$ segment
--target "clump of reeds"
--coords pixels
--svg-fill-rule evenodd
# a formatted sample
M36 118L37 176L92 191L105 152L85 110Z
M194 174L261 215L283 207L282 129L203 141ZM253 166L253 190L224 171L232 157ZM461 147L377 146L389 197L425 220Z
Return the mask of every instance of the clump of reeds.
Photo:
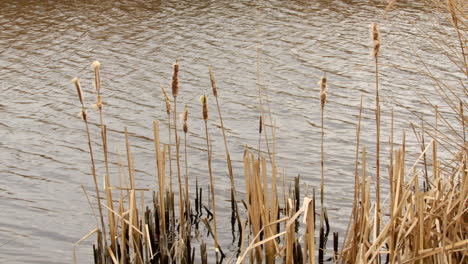
M77 78L73 80L81 106L81 115L85 123L91 161L93 178L99 210L100 225L76 244L97 232L97 243L94 247L94 263L194 263L223 262L226 258L228 263L324 263L327 254L334 263L374 263L385 257L389 263L462 263L468 259L468 240L466 227L468 220L468 173L467 169L468 149L465 134L467 123L465 113L466 103L460 97L451 101L451 105L457 105L455 111L464 133L456 137L460 142L453 144L448 135L442 135L440 125L452 126L435 106L435 125L422 120L420 142L422 146L420 155L411 168L407 167L405 134L399 150L393 153L393 112L389 162L390 196L389 203L381 207L380 186L380 118L378 60L381 38L376 24L372 28L372 54L375 61L377 149L376 198L372 200L371 190L372 180L367 174L367 149L360 145L360 124L362 116L362 97L357 129L354 199L350 224L342 250L338 253L338 234L334 233L333 252L326 250L329 225L324 201L325 187L324 115L327 98L327 80L324 75L320 81L321 137L320 229L317 246L315 233L316 229L315 190L300 192L299 176L287 187L283 176L283 193L278 194L278 171L275 159L275 125L266 126L262 109L260 114L258 151L253 151L247 145L243 155L243 171L245 190L242 198L235 189L234 174L218 98L219 93L212 69L209 69L210 80L220 119L231 186L231 221L238 221L239 245L225 256L218 236L216 202L222 203L224 199L216 199L214 175L211 164L213 155L209 132L207 95L201 96L201 115L204 122L211 207L204 206L202 197L203 189L199 188L197 174L195 188L195 212L192 212L189 188L189 158L187 150L188 124L188 107L181 114L181 130L184 134L185 181L183 183L180 162L180 142L176 117L179 89L179 62L174 63L171 86L173 102L162 88L166 105L168 136L168 145L161 141L159 120L153 121L153 130L158 187L156 191L136 187L134 158L132 154L128 129L124 128L127 164L120 163L119 186L110 183L106 126L103 120L100 71L100 63L93 63L105 167L104 187L107 202L101 201L94 156L83 92ZM453 158L447 164L439 158L438 150L444 143L443 139L451 142L446 145L458 147ZM172 188L172 136L175 140L178 194ZM266 136L267 154L260 152L262 132ZM271 129L273 151L270 151L266 130ZM153 203L144 205L145 196L152 191ZM104 224L105 212L101 207L107 208L108 225ZM237 202L243 202L244 213L240 212ZM424 160L424 169L418 170L418 162ZM112 190L120 191L118 198L112 197ZM450 11L456 15L460 8L455 6ZM165 170L169 164L169 185ZM208 231L209 237L201 236L202 231ZM206 240L210 240L215 247L208 247ZM432 139L426 145L424 135ZM178 204L174 199L174 195L179 195ZM420 184L420 178L426 181ZM207 216L203 217L203 208Z
M439 160L433 160L434 164L439 164L432 173L430 189L424 189L419 180L425 175L416 171L416 165L426 152L433 146L432 142L428 144L412 168L405 168L405 141L396 153L394 161L391 165L391 187L390 192L392 196L387 212L388 220L383 224L381 232L372 240L370 236L374 231L376 223L375 218L378 216L372 206L370 190L370 178L365 176L365 150L362 159L363 172L360 187L354 191L357 198L353 211L355 215L346 244L344 245L342 258L344 263L369 263L381 256L386 256L390 263L461 263L468 258L467 253L468 239L466 231L467 212L466 208L468 201L467 194L467 187L468 180L466 171L460 170L466 158L466 150L464 155L457 157L459 166L446 170L441 169Z

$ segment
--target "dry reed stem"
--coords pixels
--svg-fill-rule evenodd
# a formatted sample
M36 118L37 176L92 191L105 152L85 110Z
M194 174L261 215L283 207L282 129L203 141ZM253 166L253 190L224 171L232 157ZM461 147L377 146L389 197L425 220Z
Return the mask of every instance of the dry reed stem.
M94 183L98 206L100 217L102 228L104 235L104 239L105 247L107 247L106 230L103 218L103 213L102 211L100 194L97 179L97 175L96 171L94 155L93 151L91 138L90 133L87 117L86 111L84 103L84 96L78 78L74 78L72 81L75 85L81 105L82 111L82 115L86 130L87 137L90 156L92 174Z
M104 124L103 117L103 107L101 89L100 65L99 61L94 61L91 65L94 71L95 79L95 87L97 94L97 106L99 111L101 134L102 143L104 158L105 170L106 172L104 180L104 187L106 195L107 202L107 206L113 210L114 209L111 188L109 168L108 154L107 137L107 129ZM115 237L116 237L115 216L108 210L108 215L109 227L111 243L111 248L113 252L117 252L116 246L116 242Z
M215 250L217 255L219 250L218 235L217 230L216 207L214 185L214 178L213 178L211 162L212 156L209 136L208 129L208 108L207 97L208 96L204 95L200 97L200 101L202 106L202 116L204 121L207 149L207 155L208 153L207 159L210 181L210 186L212 206L213 219L214 241Z
M168 152L169 158L168 156L169 164L169 174L170 180L169 184L171 193L173 192L172 187L173 186L172 181L173 177L172 160L172 144L171 140L172 136L171 129L171 103L169 97L166 92L162 85L160 83L160 87L163 93L166 106L167 119L168 127Z
M171 83L173 99L174 109L173 114L174 134L176 142L176 153L177 171L179 190L179 219L181 222L180 226L184 226L184 217L183 196L182 183L181 178L180 155L180 139L178 135L177 122L177 97L179 89L179 64L177 59L175 65L174 63L173 72L172 83Z
M221 112L218 96L218 91L215 80L213 71L211 66L209 66L209 72L213 95L215 98L219 117L220 121L224 144L225 147L226 159L228 165L228 169L231 187L231 199L233 214L235 214L236 219L238 223L238 227L240 231L241 224L240 217L238 212L239 212L237 201L237 192L235 186L234 180L234 176L230 154L226 136L224 124Z
M185 171L185 191L186 209L189 210L189 193L188 188L189 190L188 183L188 162L187 143L188 123L187 124L188 118L188 108L186 105L183 113L181 117L182 125L183 125L184 137L184 151ZM186 212L186 216L188 220L189 217L189 212Z
M380 219L381 215L380 196L380 128L381 124L380 119L380 108L379 85L379 78L378 57L379 55L381 42L380 41L380 34L378 26L376 23L372 23L371 27L372 43L373 48L372 50L372 54L375 60L375 75L376 97L376 107L375 111L376 121L376 210L377 214L375 219L376 221L375 230L374 232L377 237L380 231Z

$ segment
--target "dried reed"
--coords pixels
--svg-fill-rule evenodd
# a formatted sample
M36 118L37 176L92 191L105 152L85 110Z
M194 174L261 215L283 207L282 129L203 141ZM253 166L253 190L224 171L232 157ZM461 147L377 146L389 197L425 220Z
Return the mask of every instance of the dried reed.
M413 126L415 134L422 147L420 155L411 167L406 166L406 137L404 133L400 148L393 153L394 138L393 111L391 125L389 168L390 198L387 205L380 206L380 110L378 62L380 39L376 24L372 31L373 55L375 62L377 141L377 170L375 183L377 188L375 200L371 197L371 178L367 174L367 149L360 144L362 109L362 98L356 130L356 162L354 170L354 199L350 222L341 253L338 253L338 235L334 233L333 251L329 254L335 263L373 263L386 255L389 263L465 263L468 257L467 219L468 189L467 155L465 104L463 98L444 98L454 109L463 131L455 131L454 127L438 108L434 106L435 120L431 125L424 119L420 128ZM85 122L103 234L99 226L80 240L76 245L96 232L98 241L94 249L96 263L209 263L209 252L198 224L201 220L214 241L217 262L222 262L224 255L221 250L218 238L216 204L215 192L214 175L211 165L213 154L208 128L208 104L206 95L201 98L207 148L207 158L210 181L211 209L202 204L202 191L196 179L195 216L190 210L188 157L187 153L188 107L181 115L182 127L184 134L185 185L181 184L180 143L176 120L177 110L176 106L179 89L179 65L176 61L172 80L173 111L169 99L164 90L169 133L169 145L161 144L160 137L159 121L154 121L153 128L156 157L158 189L153 195L153 205L144 209L144 192L149 189L137 189L135 181L134 158L130 150L129 134L125 128L125 140L127 155L128 179L120 179L120 187L111 187L107 167L105 181L106 196L112 189L119 189L118 208L113 208L112 198L107 195L107 207L111 246L108 247L98 187L90 132L88 125L83 93L76 78L74 82L82 108L82 115ZM320 231L318 248L315 239L315 188L312 197L301 197L299 177L288 188L283 176L283 194L277 192L277 171L275 159L275 125L265 126L262 101L259 125L259 144L264 133L270 162L262 155L260 143L257 151L250 151L247 145L243 157L245 192L245 221L238 208L230 155L218 98L219 94L211 67L210 78L221 124L231 184L231 208L239 225L239 245L227 263L316 263L316 251L320 263L325 261L325 248L329 225L324 200L325 189L324 116L326 101L326 79L324 75L320 83L321 132L321 148ZM166 187L166 162L172 163L170 155L172 131L175 137L179 192L179 203L174 203L171 180L170 191ZM106 127L102 119L102 105L99 63L94 65L104 155L107 151ZM455 150L453 159L445 163L440 157L439 149L449 146ZM273 151L270 151L267 136L268 127L273 138ZM194 239L200 247L200 257L195 257ZM460 6L454 6L453 11L459 22ZM208 217L200 220L201 210L205 207ZM457 135L454 139L443 133L447 130ZM258 75L259 96L262 96L260 80ZM424 160L424 168L419 170L419 163ZM426 186L419 184L423 177ZM178 218L173 212L179 208ZM425 142L424 137L430 137L430 142ZM170 129L172 117L174 129ZM452 94L440 92L446 96Z

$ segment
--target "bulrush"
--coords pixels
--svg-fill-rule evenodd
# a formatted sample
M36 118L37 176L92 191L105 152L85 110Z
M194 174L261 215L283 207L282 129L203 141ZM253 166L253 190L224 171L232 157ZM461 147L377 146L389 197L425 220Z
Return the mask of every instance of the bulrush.
M171 109L171 103L168 95L162 85L160 85L162 91L164 96L166 107L166 112L169 116L170 115Z
M179 212L180 226L184 227L184 217L183 198L182 183L181 179L180 156L180 140L178 135L177 122L177 98L179 87L179 64L177 59L173 67L173 73L171 87L172 87L173 103L174 110L173 111L174 137L175 136L176 151L177 173L179 188ZM170 183L172 187L172 175L171 177Z
M217 232L217 228L216 207L216 203L214 187L214 182L212 170L211 159L212 156L208 130L208 113L207 96L203 95L199 98L202 106L202 114L204 122L207 148L208 158L207 158L209 174L210 178L210 185L211 197L212 207L213 221L214 239L215 241L214 245L216 253L217 263L218 261L218 252L220 252L222 256L223 254L219 246Z
M173 97L177 97L179 86L178 76L179 72L179 64L177 59L175 64L174 65L173 70L172 85L171 83L172 89L172 93Z
M379 86L379 74L378 59L380 48L380 34L377 23L372 23L371 26L372 55L373 55L375 63L375 75L376 97L376 107L375 111L376 121L376 212L377 212L375 228L375 236L378 236L380 232L380 125L381 111L380 107Z
M326 76L323 76L320 81L319 83L321 88L320 93L321 108L323 109L325 107L327 95L326 92L327 81Z
M100 76L100 65L101 65L99 61L94 61L91 65L91 66L94 71L95 77L95 88L98 93L100 93L101 89Z
M80 83L79 84L79 79L76 77L72 79L71 82L74 83L77 90L77 93L81 104L84 105L84 98Z
M320 199L321 203L320 226L319 249L319 262L322 263L324 256L326 243L326 239L324 231L324 219L326 216L326 212L324 204L324 164L325 160L324 151L324 113L327 96L326 92L327 84L327 80L325 74L319 82L320 88L320 93L321 115L321 186ZM328 230L327 233L328 235Z
M94 70L95 78L95 88L97 92L97 106L99 110L102 110L103 105L102 103L101 88L100 69L100 65L101 65L99 61L94 61L91 65L92 69Z
M71 82L75 85L79 99L80 102L82 107L81 115L83 119L83 120L87 121L87 115L86 110L84 104L84 97L83 92L81 86L77 77L74 77Z
M214 77L214 75L212 71L212 68L213 67L209 66L209 71L212 88L213 94L216 98L218 96L216 84Z
M167 119L168 127L168 150L169 170L169 174L170 184L169 182L170 189L170 193L172 193L172 177L173 173L172 168L172 142L171 137L172 139L171 128L171 102L168 95L162 85L160 83L160 87L163 93L166 106Z
M374 57L378 57L380 49L380 34L378 26L376 23L372 23L371 25L372 43L373 47L372 54Z
M210 79L212 87L213 95L215 99L222 131L224 143L229 175L231 187L231 202L232 212L231 219L233 219L231 222L232 226L232 230L234 230L235 219L237 220L239 232L241 229L241 222L240 217L238 213L238 208L237 204L236 191L234 181L234 176L233 169L226 137L225 129L220 107L218 95L218 91L215 80L213 71L210 65L208 69L209 71Z
M187 133L188 131L188 127L187 123L188 117L188 108L186 105L184 111L181 116L181 120L183 124L183 129L184 133Z
M208 119L208 110L207 101L207 97L208 96L204 95L200 97L200 101L202 105L202 115L204 120L207 121Z
M188 126L187 122L188 118L188 108L186 104L184 111L180 116L183 128L184 134L184 145L185 177L185 203L186 213L185 217L186 217L188 221L191 213L189 197L188 174L188 161L187 144L187 140ZM187 225L187 231L190 235L190 225ZM189 254L190 252L191 248L188 248Z
M106 230L103 218L102 208L101 204L101 200L98 186L96 169L93 150L91 140L90 132L88 123L87 118L86 109L84 103L84 97L83 92L81 86L77 77L71 79L76 88L79 99L81 104L83 121L84 121L85 125L88 142L89 151L90 155L92 173L97 200L98 202L99 214L101 222L102 230L104 233L104 242L106 249L107 247Z

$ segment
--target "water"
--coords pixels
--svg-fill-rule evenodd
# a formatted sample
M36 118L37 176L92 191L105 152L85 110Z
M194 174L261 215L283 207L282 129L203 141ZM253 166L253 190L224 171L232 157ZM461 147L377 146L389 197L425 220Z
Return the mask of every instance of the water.
M352 200L356 125L361 93L364 97L363 143L373 155L375 139L373 61L369 54L369 23L381 20L383 6L366 1L269 1L256 3L247 1L42 1L11 0L0 2L0 89L2 97L0 104L0 263L71 263L74 244L96 226L81 186L94 198L84 126L78 115L80 109L75 90L69 81L76 76L80 77L88 107L95 103L90 65L96 59L101 62L105 121L108 125L113 183L117 184L118 152L125 152L122 130L128 126L137 171L136 180L138 187L155 188L156 183L152 136L152 120L161 120L163 133L167 128L164 122L166 115L159 84L169 88L173 62L179 58L181 85L179 110L187 103L189 110L189 149L191 182L197 174L204 185L208 184L204 133L198 96L211 93L207 67L213 66L218 85L229 143L237 175L238 189L242 190L242 155L246 145L255 149L258 143L258 115L257 63L277 129L277 154L287 183L299 173L304 184L318 187L320 180L320 117L318 80L325 71L329 80L329 98L326 108L326 199L333 230L344 234ZM408 128L408 120L416 120L406 109L395 104L394 100L423 114L431 114L422 93L437 102L437 94L429 80L416 75L409 69L398 69L390 65L414 67L413 49L434 70L435 75L452 80L463 77L456 73L447 57L438 53L426 36L433 33L434 11L417 3L402 1L386 22L382 21L381 94L383 103L382 140L388 141L390 109L395 109L397 131ZM213 141L216 188L221 226L229 222L229 184L221 135L212 96L210 100L210 131ZM96 150L99 150L98 112L90 107L88 111ZM91 263L91 238L77 249L78 263ZM220 234L223 247L231 250L229 229L223 229ZM436 25L452 40L454 35L446 25ZM370 158L369 173L374 175L373 162ZM389 153L386 144L381 154ZM99 176L105 172L98 165ZM97 155L100 165L103 158Z

